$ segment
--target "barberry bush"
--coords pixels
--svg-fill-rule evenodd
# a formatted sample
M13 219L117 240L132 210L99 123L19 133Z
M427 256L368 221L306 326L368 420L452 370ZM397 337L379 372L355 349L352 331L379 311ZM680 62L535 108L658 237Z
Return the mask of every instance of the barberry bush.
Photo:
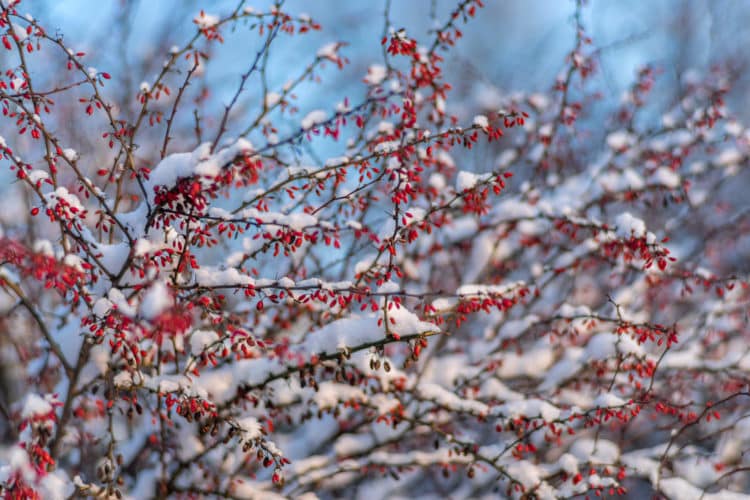
M553 498L611 496L727 499L750 491L750 420L747 240L750 218L746 192L750 134L725 103L739 72L721 65L704 75L686 74L669 103L652 101L659 68L643 67L621 100L613 103L600 93L600 49L586 32L583 1L572 2L572 47L547 90L497 94L492 105L453 95L467 74L449 74L447 63L484 5L481 0L453 1L427 32L401 28L397 2L384 1L383 17L364 20L383 33L360 46L339 41L311 46L326 26L281 4L262 9L243 2L224 12L194 10L188 37L170 32L135 64L124 55L78 49L77 33L62 34L26 12L32 1L3 0L0 9L1 170L8 180L0 232L0 491L7 498L315 498L464 497ZM315 93L326 81L345 91ZM278 46L294 47L293 65Z

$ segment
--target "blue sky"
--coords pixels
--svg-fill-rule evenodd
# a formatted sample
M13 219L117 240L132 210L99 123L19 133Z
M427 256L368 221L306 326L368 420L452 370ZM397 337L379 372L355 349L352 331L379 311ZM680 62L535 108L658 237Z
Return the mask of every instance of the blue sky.
M584 23L597 45L606 47L629 39L628 43L611 48L603 55L603 69L615 94L627 83L637 68L646 63L660 64L670 70L687 64L704 70L712 58L739 51L743 44L740 36L750 19L750 4L743 0L635 0L629 1L589 0ZM562 64L562 59L572 43L572 0L523 0L509 1L487 0L477 20L464 30L467 36L456 52L455 62L471 59L485 77L506 89L537 87L545 89ZM101 46L102 37L125 4L135 5L134 28L129 39L129 55L136 59L153 57L151 35L166 23L172 22L171 35L177 45L192 32L191 17L202 8L213 13L226 12L236 5L236 0L203 1L164 0L152 1L120 1L66 0L28 3L34 15L44 18L50 27L59 27L68 38L83 45L96 44L94 49L113 50L110 46ZM347 52L357 55L352 70L362 71L356 62L377 56L384 1L374 0L347 1L341 0L289 0L284 4L287 11L308 13L324 24L325 35L307 38L301 43L289 42L278 64L281 79L285 69L299 64L301 52L310 52L311 45L339 38L352 44ZM431 0L393 1L391 16L397 27L405 26L417 33L423 33L430 25ZM449 1L436 1L438 17L444 20ZM252 1L245 2L259 9L270 4L268 0ZM233 46L240 51L248 44L241 40ZM226 50L228 60L236 60L237 54ZM115 36L111 41L113 46L120 41Z
M596 46L605 48L601 55L600 85L606 97L616 104L623 89L630 83L637 68L651 62L663 69L661 78L667 91L688 67L706 71L711 62L729 57L745 63L746 27L750 22L750 3L745 0L636 0L628 1L590 0L583 21ZM465 37L446 62L446 73L451 74L457 95L473 93L481 80L503 92L519 90L545 91L551 87L573 42L573 0L488 0L476 19L464 29ZM106 1L80 0L51 1L23 0L21 9L41 19L50 31L58 30L73 47L90 53L87 62L120 78L131 78L135 86L154 77L155 72L144 74L119 68L118 58L122 53L135 65L151 60L155 69L164 58L153 34L166 32L169 44L181 45L194 31L192 19L202 8L213 14L227 13L237 4L236 0L201 1L191 0L114 0ZM356 85L370 64L379 60L384 0L288 0L283 8L291 13L307 13L323 24L324 31L306 37L280 38L269 74L270 85L278 87L312 58L318 47L338 39L351 44L343 51L353 63L341 73L329 68L321 85L308 85L300 89L301 112L330 104L345 94L357 98ZM258 37L240 29L226 35L226 42L211 63L209 86L216 91L215 105L226 102L238 81L240 73L257 49ZM424 39L431 24L432 0L392 0L391 19L395 27L405 27L418 38ZM117 22L125 6L132 7L131 28L123 48ZM452 1L436 0L437 18L444 19ZM245 3L261 11L270 1L250 1ZM469 119L474 111L465 109Z

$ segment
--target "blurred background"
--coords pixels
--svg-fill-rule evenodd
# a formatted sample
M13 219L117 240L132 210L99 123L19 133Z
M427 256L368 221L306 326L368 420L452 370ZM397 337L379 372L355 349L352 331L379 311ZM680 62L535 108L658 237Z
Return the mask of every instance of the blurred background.
M626 2L588 0L583 17L584 25L595 46L601 49L601 80L610 97L616 99L642 65L651 64L664 71L660 79L665 87L673 86L687 70L706 71L715 63L730 63L740 69L748 63L746 27L750 21L750 5L745 0L631 0ZM503 92L515 90L547 90L563 66L564 58L573 46L574 36L572 17L575 7L575 0L487 0L475 19L463 29L465 37L449 58L446 71L464 93L486 85ZM194 27L192 20L201 9L214 14L228 13L239 2L223 0L207 2L175 0L144 1L113 0L102 2L88 0L36 1L21 4L49 27L59 28L69 41L87 52L96 60L127 64L132 85L138 86L141 78L151 76L161 64L165 49L175 44L179 45L191 36ZM342 40L350 44L346 52L351 61L350 74L361 76L371 60L379 56L385 0L353 2L338 0L288 0L282 6L290 13L307 13L325 28L316 41L322 44L332 40ZM418 39L423 39L437 19L443 21L454 3L450 0L416 0L408 2L394 1L390 7L390 18L395 28L405 28ZM258 37L238 29L234 34L237 43L231 43L228 37L221 57L214 59L213 83L219 83L234 74L232 61L253 50ZM287 72L303 61L313 43L306 37L285 39L285 49L272 77L283 83ZM260 11L268 8L273 2L256 0L244 2ZM335 87L339 92L344 78L336 78Z
M598 104L579 126L604 134L607 124L598 119L619 106L622 94L631 85L639 69L650 64L658 75L651 100L655 117L675 103L685 82L719 65L731 69L733 89L728 96L730 107L740 122L747 122L750 114L747 70L750 41L750 3L746 0L588 0L582 12L581 23L592 40L597 67L588 88L597 92ZM464 36L446 58L444 72L453 87L447 110L465 122L482 110L496 109L513 93L550 92L566 66L566 57L576 44L575 0L485 0L485 6L469 24L461 26ZM18 10L40 20L50 33L61 35L67 46L86 53L85 64L113 75L104 88L116 116L132 123L141 107L137 97L143 82L153 82L173 47L182 47L195 33L194 19L201 11L222 17L237 7L238 1L146 0L23 0ZM419 41L429 41L433 27L444 21L455 4L453 0L316 0L287 0L282 9L293 14L309 14L324 29L304 36L281 36L275 40L266 76L269 89L277 91L312 61L319 47L337 40L349 44L340 51L351 62L339 71L333 63L316 72L321 81L306 82L295 91L298 114L277 115L278 124L298 127L299 118L312 109L332 110L347 95L356 103L366 90L362 80L370 65L382 62L381 38L387 21L390 28L403 29ZM209 46L209 59L186 96L204 119L207 135L213 136L220 111L236 90L240 77L264 41L248 24L238 23L232 30L222 30L225 42ZM73 89L57 102L56 114L49 118L65 143L75 145L85 167L92 172L110 162L111 152L102 146L101 122L86 117L77 98L90 96L90 89ZM0 231L11 235L26 225L31 199L16 184L6 161L0 161ZM30 59L30 69L37 88L54 89L69 80L65 58L50 50ZM14 123L0 120L0 133L27 162L43 165L43 158L28 136L17 136ZM195 149L193 114L185 110L177 115L170 152ZM138 161L153 167L157 159L162 132L138 138ZM0 296L0 339L25 334L14 315L5 315L12 303ZM251 83L243 94L237 115L256 113L264 98L259 86ZM0 63L4 69L17 65L10 52L0 50ZM273 2L250 0L243 4L264 12ZM331 144L316 145L317 157L334 155ZM173 89L179 88L185 74L172 74L166 79ZM11 387L0 387L4 405L16 398ZM461 168L486 171L479 154L476 165ZM494 161L497 151L486 152L488 164ZM4 364L0 369L13 372L17 367ZM14 353L5 353L1 359L15 359ZM10 349L11 343L1 343L0 349Z
M597 105L583 117L578 127L603 137L610 125L603 118L621 105L621 97L643 66L654 67L656 80L648 113L657 119L680 99L684 85L719 66L730 69L733 87L726 100L739 122L750 121L748 73L750 38L750 0L589 0L582 11L581 22L591 40L597 67L586 88L597 97ZM443 70L453 87L447 110L465 124L477 113L497 109L514 93L550 93L567 66L566 58L576 43L575 0L485 0L485 5L467 25L460 25L464 36L446 58ZM183 47L195 33L194 20L201 10L223 17L237 7L239 1L147 0L23 0L18 10L36 17L49 32L61 35L67 46L86 53L85 64L113 75L103 86L117 117L132 123L140 110L138 95L144 82L153 82L173 47ZM321 31L301 36L281 36L275 40L265 76L269 89L276 92L312 62L319 47L338 40L349 44L339 51L351 62L339 71L333 63L315 72L321 81L307 81L295 90L297 113L276 113L273 124L294 130L302 116L314 109L332 110L346 96L359 103L367 88L361 81L371 65L381 63L383 27L402 28L419 41L429 41L433 27L444 22L456 2L452 0L287 0L282 10L295 15L306 13L323 26ZM224 43L207 47L209 57L186 95L187 106L177 115L169 151L188 151L196 148L192 108L202 117L207 137L213 137L222 108L231 99L243 74L264 41L248 23L240 23L222 32ZM110 163L112 154L101 139L102 122L86 116L77 98L90 96L89 88L73 89L57 100L55 114L49 119L66 144L74 145L89 173ZM4 160L0 162L0 233L34 237L24 232L32 199L14 183L15 176ZM53 89L70 81L65 58L55 51L42 52L29 61L36 88ZM9 297L0 294L0 360L21 359L12 349L16 342L4 342L27 332ZM23 159L38 168L45 163L40 148L27 136L18 136L13 122L0 119L0 133ZM243 94L234 116L239 124L258 113L265 95L254 79ZM136 142L139 166L154 166L158 160L163 127L155 134L142 133ZM16 364L0 363L0 407L6 407L19 396L10 374L23 372ZM314 161L341 154L339 146L320 140L303 153ZM499 151L487 149L472 155L472 164L461 169L491 170ZM0 63L4 69L17 65L10 52L0 50ZM251 0L243 3L260 12L271 8L273 2ZM166 77L171 89L178 89L185 76L179 72ZM744 197L744 183L735 184L739 192L727 199ZM261 136L250 138L261 145L267 139ZM169 111L169 101L160 109Z
M586 88L597 93L598 105L579 126L602 129L599 118L616 107L640 68L651 64L657 76L650 104L654 116L673 106L686 77L704 74L716 65L732 68L734 90L727 96L731 109L741 121L748 116L746 71L750 4L744 0L585 0L581 20L595 52L596 69ZM487 0L474 19L462 27L463 37L446 58L444 72L454 88L448 103L448 112L468 121L480 110L494 109L513 92L550 92L566 67L566 58L575 44L575 0ZM62 35L66 45L87 53L84 63L114 76L105 86L106 94L116 105L116 115L132 122L140 109L137 98L142 82L153 82L173 47L182 47L195 33L194 19L202 9L211 15L226 16L241 3L236 0L198 1L176 0L112 0L105 2L86 0L27 0L20 3L19 12L29 12L51 32ZM364 91L362 79L370 65L382 62L381 38L384 32L386 5L390 29L405 28L409 35L427 44L433 27L445 21L454 5L454 0L428 0L400 1L286 0L281 9L294 15L307 14L322 25L323 30L301 36L280 36L274 42L265 77L270 90L278 90L310 63L319 47L336 40L349 44L340 51L350 62L340 71L332 64L316 74L321 81L304 83L295 90L298 119L314 108L332 109L345 95L357 103ZM235 92L239 79L264 41L249 23L239 22L231 30L223 29L224 43L210 45L209 59L191 86L193 100L200 94L200 109L207 131L217 124L211 122ZM58 101L58 116L64 116L62 131L84 156L102 146L99 134L93 134L75 99L69 99L73 107L66 113L60 111L66 104ZM34 78L55 85L66 78L65 59L58 57L38 57ZM195 148L193 116L189 112L177 113L172 150ZM251 114L263 101L259 85L249 84L235 113ZM274 3L264 0L243 1L240 5L266 12ZM147 153L147 137L139 142L144 163L156 160ZM174 91L182 82L182 75L176 74L166 80ZM287 112L274 123L297 125ZM0 182L8 183L11 173L0 167Z
M590 85L600 93L602 113L618 105L623 91L631 84L639 68L652 64L658 75L653 99L668 108L677 96L680 82L688 75L706 73L715 64L730 65L736 76L735 89L730 95L730 104L741 119L747 115L747 54L750 5L746 0L633 0L625 2L586 0L581 22L592 40L598 67ZM464 36L447 58L444 71L454 88L447 111L469 120L479 108L491 108L513 91L544 92L551 90L575 41L574 0L487 0L474 19L462 28ZM172 47L182 47L195 33L194 19L201 10L222 17L238 6L238 0L197 1L177 0L112 0L105 2L86 0L27 0L20 3L19 11L37 17L48 30L63 35L66 44L86 53L85 63L114 75L105 88L125 119L132 118L140 106L136 98L142 82L154 81ZM275 41L266 76L270 89L278 89L310 61L318 47L335 40L349 43L341 52L351 62L339 73L330 64L320 83L301 86L296 93L301 115L313 108L327 107L345 95L355 99L361 95L362 79L370 65L381 60L380 39L384 31L385 8L388 4L390 28L405 28L416 40L429 41L431 28L445 21L454 4L453 0L389 1L287 0L282 10L294 14L306 13L322 24L323 30L303 36L280 37ZM221 48L214 44L200 82L204 114L209 117L232 97L242 72L262 44L261 36L239 23L231 31L222 30L225 40ZM35 78L53 80L65 74L59 57L38 66ZM85 144L89 135L76 113L76 127L65 127L77 144ZM245 110L263 101L257 86L250 85L245 93ZM274 4L268 0L251 0L242 3L261 12ZM191 126L189 112L176 118ZM0 179L7 180L8 170L3 169ZM176 75L172 89L182 81Z

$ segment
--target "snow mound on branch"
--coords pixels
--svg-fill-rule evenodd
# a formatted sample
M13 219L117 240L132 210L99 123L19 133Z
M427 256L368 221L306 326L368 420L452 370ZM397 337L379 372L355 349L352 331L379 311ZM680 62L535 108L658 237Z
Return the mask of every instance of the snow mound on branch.
M308 130L326 121L328 115L322 110L313 110L304 117L301 122L301 126L304 130Z
M261 224L287 226L295 230L300 230L317 225L319 222L315 216L301 212L288 214L272 212L264 212L260 211L255 208L247 208L233 215L222 209L217 207L213 207L209 210L209 214L214 217L226 219L237 218L237 217Z
M355 315L337 320L306 335L303 341L290 347L288 355L284 360L265 358L249 359L243 360L227 368L231 373L216 372L202 376L187 387L183 387L182 383L162 380L158 383L162 391L175 392L182 390L198 394L210 394L218 402L226 401L236 394L236 387L229 380L249 386L262 386L277 378L282 378L287 371L296 369L300 363L310 362L314 357L321 357L350 352L354 348L362 350L371 344L384 340L386 334L385 327L380 321L383 317L382 313L359 316ZM436 325L421 320L405 308L393 308L388 312L389 332L403 336L434 333L440 330ZM340 402L351 399L362 400L365 394L358 393L341 393L341 387L348 387L341 384L335 384L327 388L327 393L316 397L316 401L325 407L329 406L336 396ZM204 337L201 333L192 347L203 347Z
M478 126L483 129L486 130L489 126L488 118L486 116L482 115L478 115L473 118L473 125Z
M141 312L144 317L148 319L152 319L156 317L173 305L173 299L166 284L162 281L157 281L147 290L142 299L141 304Z
M304 351L311 354L322 353L331 353L382 339L384 335L384 327L377 324L382 315L370 315L361 317L353 316L336 321L318 330L309 336L303 345ZM390 331L396 333L402 337L422 333L434 332L438 329L434 324L421 321L415 314L402 307L392 309L388 313Z
M38 416L48 415L53 409L52 405L44 398L34 393L29 393L24 400L23 408L21 412L21 418L26 419Z
M638 238L646 236L646 226L644 221L634 216L628 212L624 212L616 217L615 222L617 229L617 236L624 238L628 238L632 236Z
M380 85L384 81L387 76L387 69L385 66L376 64L369 67L367 75L365 78L365 82L370 85Z
M202 12L195 17L193 21L202 29L208 29L213 27L217 25L220 20L218 16L204 13Z
M196 330L191 334L190 339L191 353L195 356L199 355L203 352L205 348L210 346L218 341L219 337L217 333L211 330Z
M204 143L191 153L175 153L163 158L150 174L145 186L151 202L153 201L154 189L158 186L162 186L168 189L174 187L179 179L197 176L212 178L220 174L222 169L230 165L234 159L253 150L252 144L245 139L240 138L232 144L212 154L210 143Z
M589 461L593 463L611 464L616 463L620 455L620 449L614 442L604 439L596 439L580 438L574 442L570 449L570 453L578 458L581 462Z
M423 383L418 386L418 391L421 398L427 399L435 402L442 407L457 411L465 412L480 415L486 415L489 411L489 407L482 402L462 399L453 392L446 389L436 384L428 383Z
M636 137L627 131L621 130L612 133L608 135L606 140L607 144L611 149L616 150L621 150L631 145L636 141Z
M632 354L641 357L644 353L642 347L630 337L626 335L617 335L610 333L600 333L591 338L586 347L586 359L590 359L603 360L615 356L618 352L625 355Z
M480 177L473 173L465 171L460 171L456 178L456 190L460 192L472 189L480 182Z
M317 52L317 57L332 60L336 60L337 56L337 52L341 45L341 42L332 42L327 44L320 48Z

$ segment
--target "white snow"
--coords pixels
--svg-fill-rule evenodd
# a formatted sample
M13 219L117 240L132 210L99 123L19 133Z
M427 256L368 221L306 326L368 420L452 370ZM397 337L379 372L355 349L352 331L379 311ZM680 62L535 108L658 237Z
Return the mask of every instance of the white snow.
M332 382L324 382L319 385L318 389L315 393L313 399L318 408L324 409L336 407L339 402L354 401L363 402L368 400L361 388L353 387L347 384L340 384Z
M69 209L75 209L78 215L85 210L85 209L80 200L75 194L71 193L64 186L60 186L53 192L46 195L48 202L51 206L56 206L59 201L64 201L68 208Z
M365 78L365 82L370 85L380 85L384 81L387 76L387 68L382 65L377 64L371 65L368 69L367 75Z
M15 23L11 23L13 35L20 43L27 39L28 35L26 29L20 25Z
M21 412L21 418L28 419L37 416L44 416L48 414L54 409L47 399L40 396L34 393L28 393L25 398Z
M242 273L235 268L219 269L213 266L205 266L194 270L194 278L196 283L206 287L221 286L234 286L238 285L245 286L252 285L256 282L249 276Z
M354 315L336 320L305 336L304 341L290 348L299 359L308 360L314 356L327 355L345 352L352 348L383 339L386 333L384 326L378 324L378 320L382 318L382 314ZM241 380L249 385L259 384L272 375L282 373L286 370L285 365L275 360L263 358L242 361L235 366L233 380ZM417 316L403 307L390 310L387 316L394 321L389 325L390 331L396 333L402 337L419 333L427 334L439 331L435 325L419 320ZM227 393L227 397L232 395Z
M99 298L95 303L92 311L97 317L102 318L106 316L112 309L114 305L111 301L106 298Z
M190 335L190 339L191 353L196 356L202 353L205 348L213 344L219 340L218 334L212 330L195 330Z
M237 426L243 431L243 437L246 439L255 439L259 438L262 434L261 430L261 426L257 419L253 417L246 417L241 419L236 422Z
M716 156L715 164L719 166L725 167L738 164L742 161L743 155L735 148L731 147L723 150Z
M78 160L79 159L79 155L77 151L71 148L67 148L63 150L63 155L68 161L73 162Z
M314 110L310 112L302 119L301 124L302 129L309 130L320 124L325 122L327 118L326 112L322 110Z
M340 42L332 42L325 45L318 50L316 55L321 58L323 58L336 61L337 57L337 52L341 45Z
M418 393L421 398L433 401L442 407L455 411L471 413L477 415L487 415L489 411L488 406L481 402L462 399L453 392L446 389L436 384L427 383L423 383L418 386Z
M513 401L501 405L494 410L494 413L507 417L516 418L523 416L532 417L538 417L547 422L553 421L559 418L561 414L561 410L549 403L540 399L528 398L528 399Z
M194 22L202 29L208 29L213 27L217 25L220 21L219 17L215 15L207 14L204 12L202 12L194 18Z
M38 182L49 178L48 172L38 169L34 169L36 170L32 170L28 173L28 177L31 182L35 184Z
M133 378L130 372L126 371L127 370L123 370L118 373L114 376L113 382L116 387L124 389L128 389L132 387L133 383Z
M606 139L607 145L612 149L618 151L627 148L635 142L635 137L627 131L621 130L609 134Z
M275 92L268 92L265 97L265 103L266 107L270 108L274 106L280 102L281 100L281 95Z
M666 187L674 189L679 187L681 183L681 179L679 175L672 170L666 167L659 167L654 173L651 177L652 182L658 185L662 185Z
M628 402L613 394L609 393L605 393L598 396L594 399L593 406L601 408L606 408L619 407L624 405Z
M589 461L594 464L598 463L605 464L612 464L616 463L620 455L620 449L614 442L601 438L597 439L583 438L578 438L572 445L569 452L583 462Z
M486 116L482 115L478 115L473 118L473 125L478 126L484 130L486 130L489 126L488 118Z
M643 220L633 216L630 212L625 212L615 217L615 223L617 227L617 235L622 238L627 238L634 237L638 238L646 236L646 226Z
M158 316L173 305L173 301L172 296L165 282L160 280L151 285L142 297L140 307L141 314L147 319L153 319Z
M613 333L606 332L597 334L588 341L585 350L586 359L595 359L600 360L609 358L615 356L618 351L623 354L634 354L638 356L643 354L643 348L635 342L632 338L625 334L619 336Z
M252 144L244 139L239 139L232 144L221 149L212 155L210 151L210 143L204 143L191 153L175 153L167 156L153 169L146 184L149 195L153 200L153 190L155 186L173 187L179 179L196 176L214 177L219 174L222 168L227 166L237 157L253 150Z
M473 173L465 171L461 171L457 173L456 182L456 190L460 192L468 190L473 189L479 181L479 176Z
M45 500L63 500L69 498L73 495L75 488L64 470L58 469L47 474L39 480L39 489L42 495Z

